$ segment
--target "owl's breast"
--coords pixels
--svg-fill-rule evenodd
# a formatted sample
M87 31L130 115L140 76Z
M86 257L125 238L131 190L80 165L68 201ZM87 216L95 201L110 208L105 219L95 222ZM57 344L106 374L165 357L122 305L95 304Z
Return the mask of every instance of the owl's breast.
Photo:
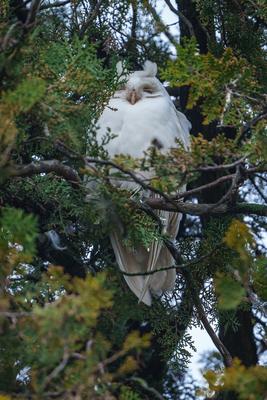
M99 128L99 137L103 136L109 127L117 137L109 142L106 147L112 157L116 154L128 154L134 157L142 157L145 150L151 145L152 141L156 139L162 146L164 150L175 145L175 138L180 135L177 129L177 117L174 107L169 99L163 96L142 99L133 105L126 100L122 99L111 99L109 105L104 111L98 122Z

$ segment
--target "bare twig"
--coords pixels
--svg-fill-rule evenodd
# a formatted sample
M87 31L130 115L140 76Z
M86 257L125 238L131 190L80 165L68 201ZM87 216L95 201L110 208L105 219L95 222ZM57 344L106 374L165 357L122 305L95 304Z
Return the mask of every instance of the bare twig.
M17 312L5 311L1 311L0 314L0 318L1 316L13 319L19 318L27 316L29 316L32 314L29 312Z
M213 208L215 208L224 203L230 202L233 203L233 200L238 190L239 186L239 185L242 181L242 177L240 171L240 167L238 164L236 167L236 172L233 177L231 185L229 189L221 198L218 202L213 205Z
M85 160L88 163L96 163L102 165L110 166L118 170L124 174L127 175L132 178L132 180L140 185L143 189L148 190L159 195L164 198L167 202L175 204L170 196L167 195L163 192L159 190L144 182L144 180L138 177L136 174L129 170L127 170L119 165L111 161L107 160L102 160L94 158L88 157L86 157Z
M217 186L222 183L236 178L236 174L231 174L221 177L214 181L191 190L180 193L174 196L169 196L162 192L147 184L134 173L109 160L103 160L89 157L85 157L85 162L90 163L94 163L102 165L110 166L129 176L132 180L139 184L143 189L148 190L161 196L161 198L146 198L145 203L153 209L165 210L168 211L186 213L192 215L197 215L210 214L214 215L219 214L236 214L240 213L242 214L267 215L267 206L255 204L240 203L235 205L225 204L200 204L184 203L178 200ZM262 170L265 171L264 167L259 166L257 167L253 167L242 171L243 173L242 177L244 180L253 174ZM240 164L242 159L235 163L235 165ZM232 189L236 186L235 180ZM230 195L228 192L227 200ZM231 166L234 164L230 164L226 166Z
M1 48L4 51L7 47L10 41L11 37L12 34L16 27L20 26L24 26L23 25L21 21L17 21L17 22L11 25L8 30L2 41Z
M229 174L231 175L226 175L217 179L216 180L204 185L198 187L194 189L189 190L178 194L173 197L176 200L183 198L186 198L195 194L214 187L219 185L224 182L231 180L234 178L235 174Z
M253 126L255 126L258 122L267 118L267 114L266 109L264 111L250 121L242 128L240 133L237 138L237 142L240 143L243 139L247 132L249 132Z
M252 178L254 177L251 177L250 180L255 189L263 200L267 203L267 197L265 195L258 186L255 182L256 181Z
M211 172L223 170L230 169L235 167L238 165L242 164L245 160L247 156L244 156L232 163L228 164L215 165L211 166L200 167L195 170L191 171L193 172L195 171L206 172Z
M68 350L66 346L64 346L63 355L62 360L58 366L45 378L44 383L44 387L47 387L50 382L59 375L60 372L64 370L69 360L70 356Z
M156 269L152 271L141 272L133 273L128 273L124 271L120 270L120 271L123 275L130 276L143 276L152 275L158 272L174 269L178 270L176 271L182 273L182 269L184 269L191 266L199 263L205 260L216 252L221 246L221 244L212 249L209 253L208 253L193 260L186 263L180 264L175 265L167 267ZM164 243L168 246L175 246L175 244L172 245L170 241L165 239ZM176 257L177 259L177 255L176 253Z

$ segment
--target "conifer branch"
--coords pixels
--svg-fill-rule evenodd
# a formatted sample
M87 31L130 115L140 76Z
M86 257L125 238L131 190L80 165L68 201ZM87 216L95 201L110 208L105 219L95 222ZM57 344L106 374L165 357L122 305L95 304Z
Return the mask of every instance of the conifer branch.
M166 203L163 199L154 199L150 198L146 199L146 203L153 209L163 210L167 211L176 212L180 212L184 214L194 215L198 215L198 216L206 214L212 215L235 214L254 215L263 216L267 216L267 206L265 205L253 203L237 203L233 205L227 204L221 204L215 207L214 208L214 204L207 204L203 203L201 204L187 203L177 202L175 207L171 204Z
M26 177L42 173L48 173L53 172L62 177L68 181L75 186L79 185L81 182L78 174L75 170L68 166L63 164L59 161L54 159L55 160L49 160L41 161L37 163L32 162L32 163L25 165L17 165L12 167L9 171L9 177Z

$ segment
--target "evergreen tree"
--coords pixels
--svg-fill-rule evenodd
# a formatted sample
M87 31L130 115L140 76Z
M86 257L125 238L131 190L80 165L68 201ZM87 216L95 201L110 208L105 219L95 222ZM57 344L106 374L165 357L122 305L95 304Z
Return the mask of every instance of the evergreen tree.
M267 295L266 248L263 239L267 212L265 186L267 179L266 88L266 37L267 9L264 1L192 0L162 1L177 17L177 34L163 21L157 1L126 0L120 1L42 0L0 0L0 116L0 247L1 269L0 304L0 399L117 399L122 400L211 398L228 400L241 399L262 400L266 393L267 371L258 363L266 347L264 309ZM192 150L173 149L164 156L151 147L143 160L136 160L122 154L112 163L103 145L114 137L109 132L102 143L96 141L96 121L119 83L114 64L123 57L130 68L138 69L147 58L158 63L161 80L166 82L178 108L187 115L192 124ZM148 245L156 237L164 242L174 257L177 279L175 291L154 300L152 308L139 304L126 285L115 261L108 237L118 218L124 223L126 243ZM138 168L145 169L154 167L156 175L151 184L155 191L163 193L161 199L147 199L146 205L133 200L127 192L114 187L109 182L110 175L124 176ZM208 388L199 388L185 371L191 356L186 347L195 348L189 330L194 326L204 326L219 351L202 357ZM176 245L161 233L154 211L159 209L184 213ZM184 182L187 186L183 203L173 195ZM88 193L88 180L95 182L95 192Z

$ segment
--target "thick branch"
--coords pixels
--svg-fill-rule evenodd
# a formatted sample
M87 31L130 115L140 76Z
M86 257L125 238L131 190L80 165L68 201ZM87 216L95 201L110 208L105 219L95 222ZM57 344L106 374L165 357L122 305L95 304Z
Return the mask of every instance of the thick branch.
M177 45L177 41L173 36L166 25L163 23L161 19L156 10L148 0L146 3L146 7L148 11L152 16L155 22L158 26L160 30L162 30L171 43L175 46Z
M165 0L165 2L168 6L170 10L180 18L187 26L191 36L195 36L194 29L192 24L189 20L180 10L175 8L172 4L170 0Z
M17 165L13 167L9 172L9 176L14 177L26 177L42 173L48 173L53 172L62 177L68 181L75 186L80 185L80 179L78 173L72 168L61 163L57 160L45 160L38 163L32 163L25 165Z
M215 207L214 208L214 204L198 204L177 202L174 207L172 203L168 203L163 199L154 199L150 198L146 199L146 203L153 209L163 210L167 211L178 212L185 214L194 215L198 215L198 216L206 214L214 215L231 214L257 215L262 216L267 216L267 206L254 203L238 203L234 205L225 204L221 204Z
M94 8L92 10L83 24L81 28L79 33L79 37L82 38L84 35L86 31L97 16L98 12L99 12L100 8L104 2L103 0L99 0L96 4Z
M36 16L39 10L40 4L41 4L41 0L33 0L31 4L31 5L27 18L25 26L26 24L26 26L30 25L35 22Z
M64 0L62 1L55 2L53 3L45 4L40 7L40 10L45 10L53 8L61 7L66 5L72 2L70 1L72 0Z

